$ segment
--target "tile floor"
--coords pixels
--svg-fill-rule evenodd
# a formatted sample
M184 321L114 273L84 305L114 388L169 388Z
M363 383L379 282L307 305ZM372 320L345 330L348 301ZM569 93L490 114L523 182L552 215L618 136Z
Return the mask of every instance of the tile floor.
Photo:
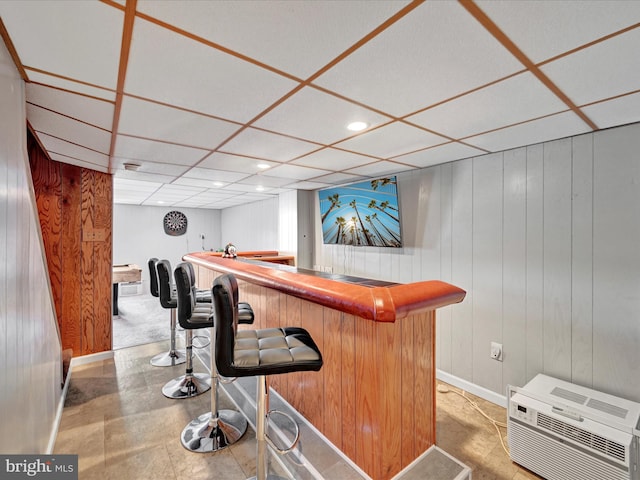
M54 453L79 454L79 480L125 480L198 479L243 480L255 474L255 440L251 427L239 442L214 454L194 454L182 447L179 437L184 426L192 419L208 410L210 402L208 393L186 400L169 400L159 391L165 382L184 373L184 366L160 368L150 366L149 359L155 354L166 350L168 341L115 350L114 358L73 367L70 384L55 446ZM455 393L437 393L437 446L471 468L473 480L530 480L538 477L512 463L502 447L496 429L463 398ZM354 473L346 463L337 460L344 465L327 465L325 470L317 469L314 477L335 480L363 477ZM468 394L490 416L502 422L506 421L505 409ZM235 408L228 396L221 392L220 398L221 408ZM194 360L194 369L199 371L199 360ZM506 430L500 427L500 433L506 437ZM273 469L281 468L272 461ZM295 473L295 479L304 477ZM305 436L301 441L304 449Z

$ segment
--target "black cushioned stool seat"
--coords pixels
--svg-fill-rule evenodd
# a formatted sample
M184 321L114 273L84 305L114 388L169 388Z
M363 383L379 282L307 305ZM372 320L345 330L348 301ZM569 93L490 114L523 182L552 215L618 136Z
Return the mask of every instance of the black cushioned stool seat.
M167 398L180 399L193 397L205 392L211 388L210 379L207 374L193 373L193 329L212 327L213 323L211 304L197 304L195 300L195 292L187 271L182 265L174 271L176 296L172 296L162 289L167 290L168 270L171 266L167 260L157 262L157 266L160 288L160 300L168 304L175 304L177 308L177 316L179 324L185 331L186 357L186 369L185 374L166 383L162 388L162 392Z
M256 431L257 447L256 470L255 480L275 479L275 476L267 476L268 466L266 447L267 443L275 448L266 434L266 424L269 414L267 410L269 393L266 383L266 375L281 374L302 371L319 371L323 364L322 355L309 333L304 329L297 327L274 328L238 331L238 311L234 301L233 290L234 277L229 273L216 278L212 289L214 314L216 320L215 331L216 350L215 355L216 364L219 374L228 377L257 376L257 394ZM288 450L277 450L281 453L285 453L294 447L298 439L298 433L296 439Z
M175 307L164 307L161 301L162 307L170 309L170 348L168 352L161 353L151 358L150 363L154 366L173 366L185 363L186 359L185 351L176 349L176 316ZM158 258L149 258L148 263L150 278L150 292L156 299L160 297L157 269Z

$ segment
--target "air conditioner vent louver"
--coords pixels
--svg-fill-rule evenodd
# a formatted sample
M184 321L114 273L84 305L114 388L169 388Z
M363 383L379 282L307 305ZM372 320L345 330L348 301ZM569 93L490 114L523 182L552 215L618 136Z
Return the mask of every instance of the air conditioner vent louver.
M551 394L564 399L583 405L587 401L587 397L578 393L559 387L555 387L551 392Z
M611 441L605 438L569 424L544 414L539 413L537 417L537 425L564 438L570 439L608 456L624 462L626 461L625 446L616 442Z
M620 418L625 419L628 413L628 410L593 398L588 400L587 406L606 413L616 416Z

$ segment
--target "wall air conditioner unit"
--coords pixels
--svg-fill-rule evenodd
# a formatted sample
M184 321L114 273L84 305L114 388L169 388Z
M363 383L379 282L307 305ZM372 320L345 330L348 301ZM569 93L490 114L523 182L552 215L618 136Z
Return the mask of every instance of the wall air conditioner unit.
M539 374L522 388L507 386L508 411L507 430L511 460L549 480L640 480L640 404L612 396L544 375Z

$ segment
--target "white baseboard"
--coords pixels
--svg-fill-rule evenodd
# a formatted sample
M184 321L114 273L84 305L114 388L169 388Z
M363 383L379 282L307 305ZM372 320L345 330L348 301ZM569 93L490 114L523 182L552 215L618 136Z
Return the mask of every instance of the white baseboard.
M74 366L82 365L109 359L114 358L114 350L109 351L101 352L72 358L70 365L69 374Z
M497 393L450 374L439 369L436 369L436 376L437 379L468 392L495 404L507 408L507 402L506 395L501 395Z

